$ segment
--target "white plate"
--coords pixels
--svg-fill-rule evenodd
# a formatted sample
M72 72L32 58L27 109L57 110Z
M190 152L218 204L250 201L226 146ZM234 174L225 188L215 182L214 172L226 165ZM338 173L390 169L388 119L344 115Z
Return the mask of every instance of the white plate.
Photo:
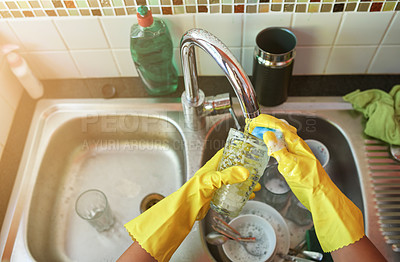
M249 200L245 205L240 214L240 215L249 214L257 215L267 220L275 230L277 242L276 245L276 253L287 254L289 250L290 244L290 235L288 227L284 219L277 210L265 203L259 201ZM278 262L284 260L276 256L270 261Z
M257 241L256 243L246 243L247 249L260 254L260 256L254 256L248 253L243 245L235 241L227 241L222 246L223 250L228 258L232 261L241 261L246 262L250 261L255 262L264 262L273 256L276 245L276 236L275 231L271 224L266 220L259 216L250 214L240 215L229 222L230 225L243 235L256 237Z

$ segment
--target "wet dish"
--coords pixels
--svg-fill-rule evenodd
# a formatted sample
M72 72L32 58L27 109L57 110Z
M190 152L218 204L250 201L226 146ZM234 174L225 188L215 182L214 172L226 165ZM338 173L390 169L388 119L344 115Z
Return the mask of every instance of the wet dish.
M287 254L289 250L290 244L290 235L288 227L284 219L277 210L265 203L258 201L251 200L247 202L242 210L240 215L251 214L259 216L267 220L271 225L275 231L277 242L275 252L275 254L278 253ZM274 256L270 261L277 262L283 261L283 259L277 256Z
M228 241L222 245L223 250L228 258L232 261L237 262L248 262L246 261L261 262L268 261L274 253L276 246L276 237L274 228L270 224L270 223L261 217L256 215L248 215L241 215L232 220L229 225L233 227L243 236L256 238L256 242L239 242L231 240Z

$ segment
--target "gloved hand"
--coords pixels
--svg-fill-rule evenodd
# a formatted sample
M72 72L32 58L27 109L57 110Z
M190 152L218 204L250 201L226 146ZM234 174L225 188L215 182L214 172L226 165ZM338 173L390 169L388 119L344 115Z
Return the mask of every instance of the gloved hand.
M308 146L297 134L297 130L284 121L278 119L268 115L262 114L247 123L249 128L250 132L256 127L264 127L279 130L283 133L283 140L277 138L273 132L269 131L264 133L263 139L268 148L268 154L274 157L278 162L278 169L285 178L292 191L301 202L312 214L315 230L321 246L325 252L329 252L333 251L360 240L364 235L364 229L362 213L337 187L331 180Z
M245 181L249 177L249 173L246 168L239 166L231 167L221 171L216 171L224 149L221 149L189 180L179 189L137 217L126 224L125 227L134 241L138 241L142 248L144 249L158 261L169 261L170 258L190 231L195 221L204 218L208 211L214 192L224 184L231 184Z

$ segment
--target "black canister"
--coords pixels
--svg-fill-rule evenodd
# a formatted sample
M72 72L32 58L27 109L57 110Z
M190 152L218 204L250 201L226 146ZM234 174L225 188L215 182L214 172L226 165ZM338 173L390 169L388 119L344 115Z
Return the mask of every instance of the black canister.
M265 106L276 106L286 101L288 94L288 89L291 80L295 54L295 48L297 41L295 36L289 29L278 27L271 27L263 30L256 36L256 44L254 56L252 82L254 86L259 103Z

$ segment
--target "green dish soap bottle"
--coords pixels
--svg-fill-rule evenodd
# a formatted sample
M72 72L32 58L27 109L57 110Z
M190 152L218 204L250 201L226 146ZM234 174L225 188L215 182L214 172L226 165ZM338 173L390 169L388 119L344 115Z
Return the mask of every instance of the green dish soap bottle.
M166 25L161 19L155 17L153 18L151 11L145 6L140 6L137 11L138 24L134 24L131 28L130 37L130 45L131 55L139 75L148 93L155 96L164 95L175 92L178 85L178 73L173 58L173 46L170 34Z

